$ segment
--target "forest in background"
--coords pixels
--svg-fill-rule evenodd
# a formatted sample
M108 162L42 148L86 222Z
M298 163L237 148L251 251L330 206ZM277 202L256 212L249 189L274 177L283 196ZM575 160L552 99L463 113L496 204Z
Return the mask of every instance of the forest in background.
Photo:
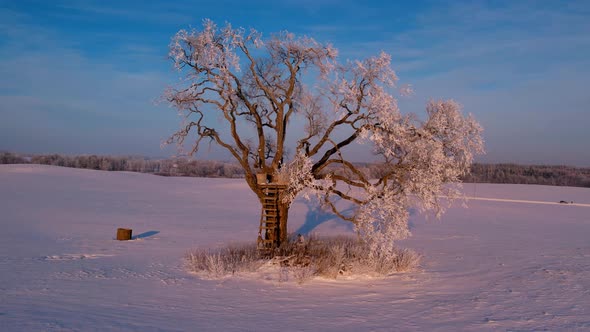
M6 152L1 152L0 157L0 164L38 164L87 169L110 171L125 171L147 173L164 176L213 177L239 178L244 176L244 172L238 164L231 162L204 160L196 160L184 158L160 159L155 159L133 156L111 156L81 155L73 156L56 154L40 155L28 155ZM463 178L463 182L478 183L533 184L544 185L585 187L590 187L590 168L548 165L524 165L504 163L500 164L489 164L475 163L471 169L471 173ZM358 163L359 168L368 176L373 178L377 177L383 170L378 164L364 163Z
M240 166L234 163L228 162L204 160L193 160L184 158L162 159L152 159L143 157L131 156L113 156L79 155L73 156L56 154L40 155L24 155L13 153L0 153L0 164L38 164L87 169L110 171L123 171L147 173L164 176L212 177L223 177L228 178L243 177L244 172Z

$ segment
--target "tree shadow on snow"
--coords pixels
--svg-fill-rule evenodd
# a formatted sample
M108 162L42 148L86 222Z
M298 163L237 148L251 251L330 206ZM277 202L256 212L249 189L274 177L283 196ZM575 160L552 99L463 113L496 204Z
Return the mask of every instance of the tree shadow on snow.
M322 224L329 221L333 221L340 225L345 226L348 230L353 231L353 224L347 221L343 220L335 214L325 208L322 208L319 203L310 201L305 203L308 209L306 215L304 224L297 229L295 233L307 235L313 232L313 230ZM353 209L348 209L342 212L345 214L350 213Z
M315 202L305 202L308 209L306 215L304 224L297 229L295 233L307 235L313 232L314 229L326 222L333 221L340 225L344 225L349 231L354 231L354 225L350 222L343 220L335 214L327 209L321 207L319 203ZM415 219L419 213L418 208L409 208L408 228L411 230L416 228ZM352 212L354 208L350 208L341 212L346 215Z
M319 203L310 201L305 203L308 209L306 215L304 224L299 227L295 232L297 234L307 235L313 232L314 229L326 222L333 221L340 225L344 225L349 231L354 231L354 225L350 222L343 220L335 214L326 208L322 208ZM413 207L408 209L409 216L408 221L408 229L413 230L416 226L415 219L420 213L418 209ZM351 214L351 212L355 209L352 207L341 212L345 215Z
M408 221L408 227L410 231L414 229L415 229L415 224L414 219L413 217L419 213L418 209L414 208L409 208L408 210L409 214Z
M149 237L153 236L160 233L159 231L149 231L142 233L138 235L132 237L133 240L146 238Z

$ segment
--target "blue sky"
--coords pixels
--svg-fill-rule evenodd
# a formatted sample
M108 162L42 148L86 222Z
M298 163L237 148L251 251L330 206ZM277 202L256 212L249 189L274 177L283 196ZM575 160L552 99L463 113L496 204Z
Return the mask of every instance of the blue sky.
M179 29L201 26L202 19L209 18L220 24L228 22L235 26L252 27L267 35L282 30L310 36L321 42L329 42L339 49L342 60L368 57L384 50L392 55L394 67L402 83L412 84L416 94L400 103L404 111L422 112L429 98L455 98L484 125L487 154L477 160L484 162L546 163L590 166L590 1L335 1L330 0L276 1L64 1L0 1L0 150L30 153L81 153L160 156L170 156L174 149L160 149L160 143L177 128L179 120L174 110L155 102L167 86L173 84L179 77L166 57L169 40ZM205 149L200 158L228 159L214 150Z

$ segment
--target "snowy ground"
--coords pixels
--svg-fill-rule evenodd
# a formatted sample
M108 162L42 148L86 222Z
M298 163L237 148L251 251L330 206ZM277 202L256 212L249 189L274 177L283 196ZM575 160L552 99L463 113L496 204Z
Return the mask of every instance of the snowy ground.
M396 275L386 279L354 281L312 281L302 286L290 281L236 279L219 281L203 280L185 272L182 257L191 248L217 246L242 239L255 240L260 209L242 180L185 178L169 178L133 173L113 173L33 165L0 165L0 331L102 331L106 330L171 331L271 331L282 330L321 331L530 330L590 330L590 208L584 206L556 205L478 200L469 202L469 209L453 208L440 220L412 215L413 237L401 243L424 255L420 271ZM562 200L590 204L590 189L515 185L479 185L466 185L466 195L477 197L556 202ZM299 201L292 209L289 229L294 232L341 233L350 232L350 226ZM121 242L113 240L117 227L130 227L138 237L134 241Z

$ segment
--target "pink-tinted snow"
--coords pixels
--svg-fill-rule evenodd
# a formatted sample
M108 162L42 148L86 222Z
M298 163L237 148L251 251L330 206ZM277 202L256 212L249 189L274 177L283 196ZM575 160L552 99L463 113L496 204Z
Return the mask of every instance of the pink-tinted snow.
M590 208L563 204L549 205L516 202L470 201L467 209L452 207L440 221L413 213L411 219L413 237L400 243L424 255L419 271L394 275L385 279L345 280L314 280L300 286L294 281L239 279L203 280L185 271L182 257L190 248L219 246L231 242L256 239L260 206L243 181L238 179L169 178L141 174L105 172L33 165L0 165L0 331L94 331L117 330L164 331L274 331L278 330L329 331L415 331L573 330L590 330ZM536 201L590 203L590 189L516 185L469 184L465 186L466 196ZM350 226L302 201L297 201L291 211L290 232L350 233ZM113 241L117 227L130 227L138 238L125 242Z

